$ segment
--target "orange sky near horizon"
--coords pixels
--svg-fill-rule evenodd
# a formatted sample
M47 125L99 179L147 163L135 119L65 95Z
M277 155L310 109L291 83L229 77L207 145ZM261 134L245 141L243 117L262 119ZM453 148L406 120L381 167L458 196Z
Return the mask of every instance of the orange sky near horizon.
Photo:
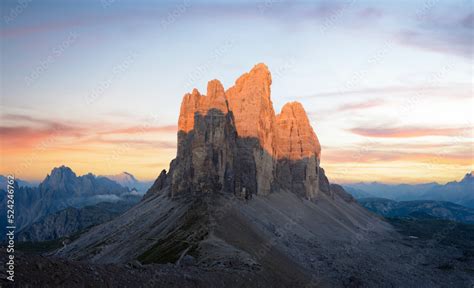
M97 123L90 123L86 125L76 125L63 121L52 121L38 118L15 115L1 115L4 121L13 120L17 123L24 123L15 129L2 130L4 137L0 141L2 154L0 175L15 174L18 178L38 183L55 167L62 165L70 166L79 176L90 172L97 175L110 175L126 171L131 173L141 180L154 180L162 169L169 169L169 163L176 155L177 126L173 125L155 126L151 120L146 120L140 125L133 125ZM380 135L374 136L367 141L347 147L333 147L324 145L325 139L318 135L323 146L321 164L332 182L341 183L377 181L388 183L412 183L435 182L444 183L462 178L464 174L473 170L472 149L461 147L469 147L470 138L460 138L461 146L431 140L430 143L415 143L413 129L407 132L396 131L395 135L389 135L390 129ZM387 138L394 137L404 140L406 144L382 143ZM427 138L426 131L422 131L420 135ZM430 131L437 137L438 131Z

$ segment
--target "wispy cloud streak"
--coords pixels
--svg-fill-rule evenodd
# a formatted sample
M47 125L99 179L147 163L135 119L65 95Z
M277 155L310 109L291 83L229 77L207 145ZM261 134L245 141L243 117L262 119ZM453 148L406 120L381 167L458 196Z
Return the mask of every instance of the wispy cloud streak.
M446 85L438 85L416 86L391 86L377 87L357 89L338 91L324 91L301 97L302 98L310 98L343 96L362 95L376 95L391 94L412 93L416 93L420 91L424 91L425 95L431 97L439 95L444 95L449 94L449 97L464 98L470 97L471 95L467 93L463 93L463 91L470 92L472 88L470 83L462 84L464 83L456 83L458 84ZM442 94L443 92L447 92L446 94Z
M7 124L0 125L0 135L2 147L4 149L17 151L30 149L42 141L54 134L56 138L61 139L71 147L80 146L85 146L95 144L118 144L127 142L133 145L147 145L158 148L175 148L175 144L166 141L158 140L146 140L147 135L161 135L168 135L176 133L177 129L176 125L151 126L147 127L125 125L110 123L93 123L78 125L72 125L65 121L40 118L27 115L15 114L7 114L1 116L2 122ZM140 134L141 138L130 140L131 136Z
M470 130L472 133L472 127L471 129L463 127L461 128L437 128L415 127L384 128L372 128L359 127L353 128L348 130L353 133L361 136L381 138L408 138L428 136L454 136L467 137Z
M382 99L371 99L361 102L354 103L350 103L342 105L336 109L337 111L342 112L347 111L362 110L379 106L383 105L386 102Z

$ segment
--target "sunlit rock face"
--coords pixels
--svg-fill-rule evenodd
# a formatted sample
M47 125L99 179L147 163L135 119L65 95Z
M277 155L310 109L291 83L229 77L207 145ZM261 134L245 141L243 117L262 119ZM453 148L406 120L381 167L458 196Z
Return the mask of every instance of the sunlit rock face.
M275 125L276 121L272 102L270 98L270 86L272 82L271 75L266 65L262 64L257 64L249 73L245 73L236 81L234 86L228 89L226 93L229 105L229 109L233 112L236 128L240 137L249 137L258 139L261 146L270 154L274 154Z
M178 131L189 132L194 128L194 122L195 112L204 115L211 109L215 109L220 110L223 114L227 114L228 110L223 85L217 80L213 80L208 83L207 91L207 95L201 95L197 89L193 89L192 93L188 93L184 96L182 101L178 123Z
M275 142L277 129L276 128L275 114L270 97L270 86L272 82L271 75L266 65L262 64L258 64L249 72L244 74L236 81L234 86L230 88L226 91L229 107L233 114L236 128L239 138L239 149L241 152L241 161L239 164L246 170L255 175L255 182L246 183L246 189L250 189L254 193L266 194L270 193L272 186L276 161L275 157ZM248 178L245 174L242 178Z
M208 82L207 95L203 95L196 89L183 97L178 124L178 147L177 156L171 165L169 174L172 195L207 193L215 191L231 192L248 197L252 194L267 194L278 188L288 189L302 196L312 198L316 196L318 191L319 163L321 148L317 137L311 126L304 109L300 103L294 102L285 105L280 114L276 115L272 104L270 86L272 82L271 74L265 64L257 64L250 72L243 74L227 92L218 80Z
M223 182L232 183L233 179L225 180L229 178L226 173L230 173L234 155L236 134L231 115L228 110L223 85L217 80L208 82L207 95L201 95L195 88L191 94L184 95L178 125L178 147L177 156L170 167L172 194L176 196L181 193L199 193L233 189Z
M285 158L293 160L297 160L314 156L319 157L321 152L321 148L317 137L310 124L309 120L303 107L299 102L291 102L284 105L280 114L276 115L276 121L278 132L278 137L276 142L277 158Z
M310 124L303 106L297 102L292 102L284 105L280 114L276 116L277 127L278 131L277 133L276 150L278 161L277 170L277 177L281 185L285 188L307 198L315 198L319 188L319 160L321 149L318 139Z

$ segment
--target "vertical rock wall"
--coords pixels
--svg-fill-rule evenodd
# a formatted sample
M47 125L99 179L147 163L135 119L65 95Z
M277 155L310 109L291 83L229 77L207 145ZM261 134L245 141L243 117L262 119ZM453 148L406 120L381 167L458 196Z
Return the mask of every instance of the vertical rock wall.
M178 147L177 156L168 174L171 175L171 194L178 197L181 193L209 193L213 191L233 192L239 195L260 194L264 195L270 193L276 187L284 188L305 197L312 198L317 195L319 188L318 180L320 145L301 104L296 102L286 104L279 115L275 114L270 96L271 75L265 64L258 64L249 72L241 76L232 87L225 91L218 79L208 82L207 95L202 95L196 89L183 97L178 124Z

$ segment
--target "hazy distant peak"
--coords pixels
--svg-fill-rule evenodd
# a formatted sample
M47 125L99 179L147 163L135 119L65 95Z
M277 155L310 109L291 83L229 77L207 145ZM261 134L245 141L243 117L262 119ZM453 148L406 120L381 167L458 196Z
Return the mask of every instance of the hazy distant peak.
M130 179L136 181L138 181L137 180L134 175L128 172L125 171L118 174L114 175L103 176L110 178L110 177L118 179Z
M473 171L472 171L468 173L467 173L461 181L462 182L468 181L472 181L473 177Z
M123 186L123 187L136 188L138 187L134 187L139 184L139 182L135 177L134 175L128 172L125 171L118 174L112 175L107 175L101 176L107 178Z
M426 200L447 201L468 207L474 208L474 179L472 171L464 175L461 181L451 181L443 185L434 182L421 184L384 184L375 182L369 183L357 183L344 185L345 188L357 198L376 197L386 198L399 201Z
M137 180L134 176L134 175L128 172L125 171L117 175L119 177L124 177L129 178L135 181L137 181Z
M32 187L37 186L32 183L22 180L18 178L15 178L15 182L17 183L18 187ZM2 175L0 175L0 189L6 189L8 183L8 179L6 176Z
M59 166L61 167L55 167L51 172L46 178L61 179L71 178L75 178L77 177L75 173L74 173L72 169L64 165Z

